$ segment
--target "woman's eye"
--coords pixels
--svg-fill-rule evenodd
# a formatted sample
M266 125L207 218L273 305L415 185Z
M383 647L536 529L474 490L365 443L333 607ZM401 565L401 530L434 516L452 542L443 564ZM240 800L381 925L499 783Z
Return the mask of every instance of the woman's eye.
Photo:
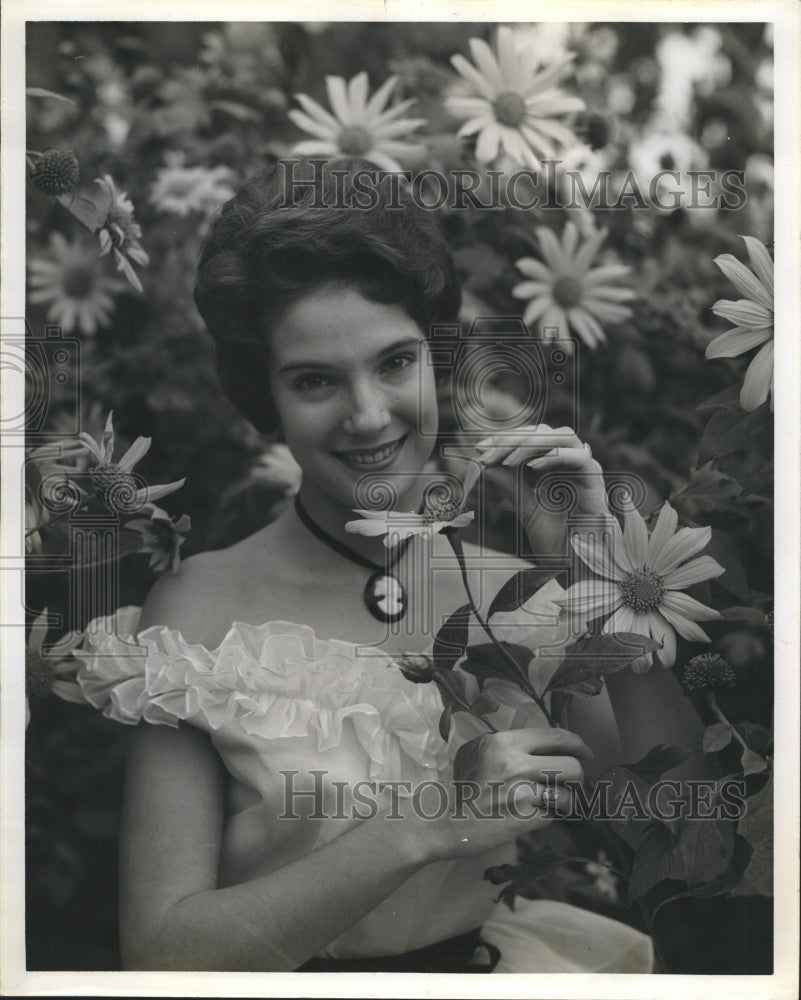
M408 354L400 354L387 360L382 367L382 371L392 373L401 371L407 368L417 360L416 355Z
M330 384L328 379L325 376L313 374L298 376L294 383L295 388L303 391L307 391L321 388Z

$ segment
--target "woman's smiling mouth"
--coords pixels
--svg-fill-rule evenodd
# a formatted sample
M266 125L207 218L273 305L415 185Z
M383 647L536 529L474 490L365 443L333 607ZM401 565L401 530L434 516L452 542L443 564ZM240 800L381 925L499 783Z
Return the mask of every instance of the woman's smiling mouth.
M406 439L406 434L401 438L373 449L364 449L333 452L336 457L345 464L355 468L374 468L378 466L382 467L390 463L401 449Z

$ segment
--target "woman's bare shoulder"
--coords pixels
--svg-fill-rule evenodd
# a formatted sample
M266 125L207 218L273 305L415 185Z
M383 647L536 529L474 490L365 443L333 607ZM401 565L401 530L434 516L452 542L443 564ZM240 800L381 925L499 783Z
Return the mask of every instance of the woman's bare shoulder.
M198 553L182 561L178 573L163 575L151 589L143 605L139 629L160 625L180 631L186 640L212 648L220 642L234 621L238 619L243 597L249 591L249 566L253 544L252 537L227 548ZM264 545L264 538L260 538L263 553L268 550Z

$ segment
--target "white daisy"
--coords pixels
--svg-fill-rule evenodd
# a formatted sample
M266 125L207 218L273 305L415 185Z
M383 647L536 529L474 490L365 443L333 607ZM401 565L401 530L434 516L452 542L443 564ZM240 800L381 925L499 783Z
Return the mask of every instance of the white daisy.
M591 268L608 231L597 230L581 243L578 227L568 220L560 240L548 227L538 227L536 231L543 261L523 257L515 263L517 267L528 279L512 289L514 297L530 299L523 317L527 324L539 323L541 328L552 326L559 327L560 335L567 336L573 329L589 347L594 348L607 339L600 322L618 323L630 317L633 311L622 303L637 295L632 289L617 286L613 283L630 273L630 268L620 265L607 265Z
M573 133L555 117L584 109L584 101L557 89L556 83L564 74L574 57L566 54L544 68L540 68L540 58L536 48L523 48L516 41L514 31L503 25L497 30L495 52L483 39L471 38L469 42L475 66L460 54L451 57L452 64L474 92L471 96L454 95L446 98L446 107L456 118L467 119L458 131L459 136L477 135L475 156L479 161L487 163L495 159L501 149L523 166L539 170L541 159L557 159L555 144L566 147L576 141Z
M358 157L371 161L384 170L399 171L403 169L400 160L422 156L425 146L401 140L426 122L424 118L402 118L403 113L414 103L413 99L401 101L386 110L386 105L399 79L397 75L390 76L368 100L368 77L366 72L360 72L348 82L341 76L326 76L326 84L331 112L303 93L294 95L304 110L293 109L288 112L289 117L299 128L316 138L295 144L293 154L308 156L314 155Z
M712 307L714 314L737 325L716 338L706 348L707 359L737 356L755 347L763 345L748 366L740 396L741 405L745 411L753 411L770 396L770 405L773 410L774 300L774 264L765 246L754 237L743 236L753 272L730 254L719 255L714 261L727 277L746 298L738 300L718 300Z
M100 444L85 432L79 433L79 439L94 457L97 463L91 472L91 479L98 496L106 507L113 512L129 512L134 511L181 488L185 482L185 478L168 484L138 488L137 480L132 473L134 466L146 455L151 445L151 438L138 437L116 464L112 461L114 446L113 413L110 411Z
M632 505L625 511L623 532L613 518L609 534L599 541L588 535L575 534L571 539L574 549L585 564L602 579L585 580L573 585L555 602L590 620L610 613L603 627L603 633L625 632L649 636L662 644L662 650L639 658L632 664L636 672L648 671L654 654L666 668L674 665L676 653L676 631L682 638L696 642L710 642L709 636L695 623L721 618L720 614L682 592L687 586L722 575L724 569L710 556L697 556L711 538L710 527L677 529L676 511L666 502L662 508L650 537L644 519Z
M348 532L373 537L384 536L384 545L388 548L411 536L423 536L428 538L447 529L457 529L467 526L475 517L474 511L464 511L464 506L470 491L481 474L481 463L472 460L458 490L449 482L438 483L427 489L422 513L396 511L355 509L354 513L360 515L360 520L349 521L344 525Z

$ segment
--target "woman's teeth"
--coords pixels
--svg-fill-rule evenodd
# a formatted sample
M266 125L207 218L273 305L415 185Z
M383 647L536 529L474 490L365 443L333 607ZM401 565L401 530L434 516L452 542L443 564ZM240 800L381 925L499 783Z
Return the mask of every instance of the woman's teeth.
M404 441L400 440L380 448L369 451L351 452L340 453L341 457L354 464L367 466L377 464L386 460L399 451Z

